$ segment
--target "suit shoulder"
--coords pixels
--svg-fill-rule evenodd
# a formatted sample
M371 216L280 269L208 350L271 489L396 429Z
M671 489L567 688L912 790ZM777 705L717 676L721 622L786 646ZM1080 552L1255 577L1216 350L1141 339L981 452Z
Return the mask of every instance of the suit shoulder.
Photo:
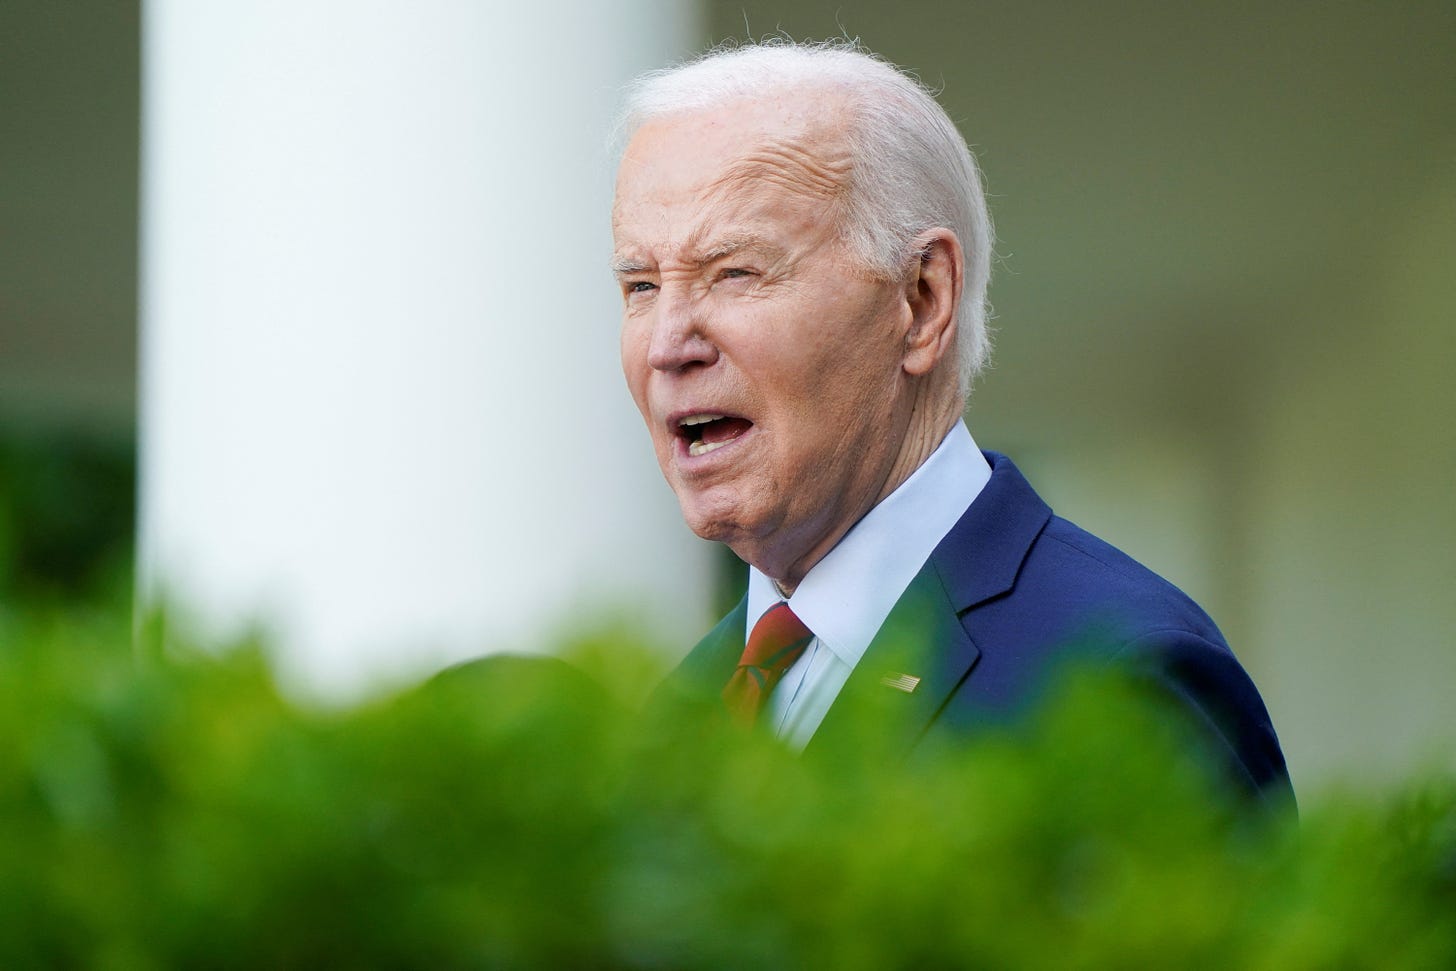
M1056 585L1062 596L1080 604L1084 609L1115 613L1129 640L1160 630L1185 631L1228 651L1226 641L1211 618L1181 589L1124 552L1062 517L1053 516L1032 550L1026 565L1027 578Z

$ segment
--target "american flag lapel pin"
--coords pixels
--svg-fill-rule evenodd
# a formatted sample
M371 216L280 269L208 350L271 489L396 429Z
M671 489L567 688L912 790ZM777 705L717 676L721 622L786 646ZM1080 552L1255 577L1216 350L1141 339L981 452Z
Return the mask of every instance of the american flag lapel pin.
M888 687L907 693L913 693L921 681L920 677L908 674L896 673L890 673L885 675L880 679L880 683Z

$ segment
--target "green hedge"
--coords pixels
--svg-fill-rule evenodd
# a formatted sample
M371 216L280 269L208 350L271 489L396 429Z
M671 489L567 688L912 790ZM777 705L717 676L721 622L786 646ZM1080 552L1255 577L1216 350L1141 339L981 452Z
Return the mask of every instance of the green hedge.
M792 757L769 739L736 734L714 719L655 721L631 713L650 662L623 636L572 649L572 663L500 658L447 674L422 688L343 710L310 710L280 696L260 651L244 647L223 655L135 653L124 613L72 607L63 615L0 615L0 967L108 968L532 967L1445 968L1456 966L1456 785L1439 778L1379 800L1305 799L1301 823L1252 820L1212 796L1153 713L1115 682L1088 678L1069 685L1028 733L898 758L870 730L817 758Z
M42 600L57 602L102 595L129 569L135 531L135 443L128 437L111 437L72 430L31 430L0 422L0 604Z

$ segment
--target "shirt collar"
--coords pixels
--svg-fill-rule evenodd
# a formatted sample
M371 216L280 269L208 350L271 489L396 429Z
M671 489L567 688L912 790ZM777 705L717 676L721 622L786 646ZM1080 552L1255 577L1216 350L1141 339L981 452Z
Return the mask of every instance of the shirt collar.
M931 456L898 488L868 512L803 578L789 601L792 610L831 652L851 667L855 666L893 607L934 550L990 479L991 471L963 420L957 422ZM782 599L771 579L750 566L746 636L763 613Z

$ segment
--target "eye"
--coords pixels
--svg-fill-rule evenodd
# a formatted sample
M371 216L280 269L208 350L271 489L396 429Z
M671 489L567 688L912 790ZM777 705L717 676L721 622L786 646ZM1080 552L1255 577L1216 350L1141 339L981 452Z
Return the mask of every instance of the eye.
M656 289L655 284L647 281L633 281L627 285L627 293L641 293Z
M719 275L720 279L736 279L749 277L755 275L753 270L739 267L730 267L722 270Z

